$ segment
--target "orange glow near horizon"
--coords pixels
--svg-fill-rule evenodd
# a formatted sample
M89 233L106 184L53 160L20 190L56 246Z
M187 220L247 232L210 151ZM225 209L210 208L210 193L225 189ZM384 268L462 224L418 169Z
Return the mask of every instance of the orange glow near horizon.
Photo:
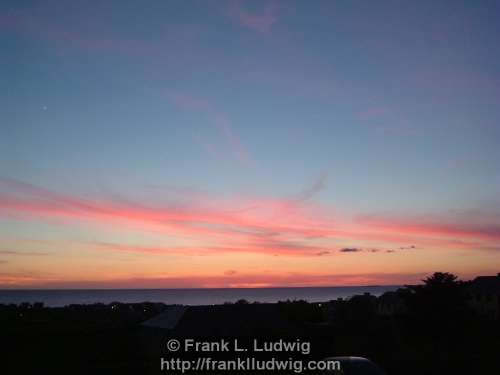
M408 218L355 216L340 215L330 207L321 207L299 199L199 199L188 205L162 204L150 205L119 201L90 199L56 193L39 187L11 180L3 180L4 192L0 193L0 219L11 226L15 235L3 239L0 286L9 288L22 287L224 287L313 286L374 284L400 284L417 281L429 273L438 270L454 271L467 278L481 272L495 272L491 266L497 259L496 243L500 237L497 218L476 213L451 217ZM37 234L28 231L27 226L38 228ZM475 255L473 259L468 256L472 251Z

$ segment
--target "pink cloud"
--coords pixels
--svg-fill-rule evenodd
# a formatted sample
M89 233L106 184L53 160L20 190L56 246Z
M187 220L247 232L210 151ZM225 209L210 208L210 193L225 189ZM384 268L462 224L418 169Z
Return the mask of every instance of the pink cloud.
M368 216L360 217L359 220L364 226L374 228L388 232L394 232L408 235L415 234L421 236L435 237L440 236L450 238L471 238L479 240L500 240L500 215L491 214L487 214L479 212L458 212L448 216L439 217L433 216L404 218L387 216Z
M176 24L167 24L157 31L157 37L153 39L140 38L131 33L123 33L119 35L107 32L107 17L99 17L93 14L84 14L70 25L62 19L55 19L51 13L34 10L14 10L0 14L0 28L25 36L36 42L40 42L45 46L56 51L59 57L63 58L74 52L81 53L93 53L102 56L113 56L140 59L149 56L155 56L156 60L163 59L164 63L182 65L192 58L191 53L193 45L198 45L199 28L195 26Z
M168 91L166 94L167 99L174 103L178 107L183 110L190 111L197 111L206 112L215 115L218 113L209 101L205 99L193 97L193 96L185 94L185 93Z
M496 89L500 84L500 79L496 77L483 72L478 72L455 69L449 69L447 66L446 70L438 71L422 71L416 74L415 77L416 82L432 88L438 91L449 90L454 91L458 90L478 92L487 92Z
M218 114L215 119L215 124L224 137L231 150L233 155L235 156L237 160L244 164L248 164L253 162L247 150L243 145L239 137L235 134L230 125L230 122L227 115L223 114Z
M392 111L388 108L384 107L371 107L363 111L359 112L357 116L362 120L366 121L370 120L379 119L387 116L391 114Z
M223 158L217 147L212 143L206 140L198 134L193 134L193 138L195 142L196 143L209 155L214 159L219 160L223 160Z
M323 250L325 248L283 242L273 241L262 242L254 241L241 241L239 245L231 246L230 242L227 245L215 246L140 246L112 243L88 243L89 246L100 250L104 250L127 253L166 255L202 256L229 253L251 253L275 256L281 255L303 257L311 257L322 256L331 254L331 252Z
M125 244L98 244L100 248L117 251L155 254L172 253L206 255L230 252L243 252L287 256L316 256L336 253L342 246L335 246L336 241L349 242L349 247L376 248L380 246L397 249L411 244L418 248L433 248L489 250L498 248L497 243L500 238L500 216L475 212L460 215L452 214L442 217L398 218L382 216L363 216L354 220L334 214L332 209L324 206L320 207L305 199L322 187L324 183L320 177L297 199L246 198L224 199L204 194L180 204L173 202L147 205L128 201L83 198L55 192L33 185L9 179L0 179L0 216L49 221L59 220L66 223L77 224L82 221L91 223L124 227L128 229L163 234L207 244L198 248L193 246L179 247L149 246ZM322 245L314 243L313 239L322 239Z
M412 136L420 134L420 129L415 128L399 111L387 107L379 106L375 106L367 109L356 114L356 117L365 123L372 125L375 128L383 132L405 136Z
M268 32L278 19L277 17L280 6L274 2L267 3L260 12L253 13L245 9L243 2L239 0L230 1L228 12L231 18L232 18L242 26L253 30L262 33Z
M159 204L155 207L147 206L138 203L82 198L53 192L43 188L14 180L0 179L0 205L0 213L5 215L14 214L20 216L40 218L57 218L69 220L83 220L102 223L128 223L141 229L175 233L182 235L193 235L229 239L240 239L275 232L288 233L300 235L315 233L321 226L319 220L305 209L299 209L297 204L294 214L289 217L278 210L291 204L284 200L254 200L250 202L243 200L220 200L216 198L198 199L194 206L187 203L181 206L174 204Z
M181 92L167 91L166 98L178 108L184 111L202 113L209 116L213 125L223 140L227 150L234 158L244 165L253 164L253 160L248 151L234 131L231 122L230 117L227 113L220 109L207 99L196 97ZM212 143L203 140L198 133L195 137L197 143L201 145L210 155L219 159L220 154Z

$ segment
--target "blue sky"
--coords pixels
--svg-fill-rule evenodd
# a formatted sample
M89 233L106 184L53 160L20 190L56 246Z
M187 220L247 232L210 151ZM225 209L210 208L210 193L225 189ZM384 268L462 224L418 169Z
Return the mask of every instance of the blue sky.
M149 1L139 6L134 2L90 2L79 4L57 1L4 1L0 6L1 99L4 104L0 113L0 177L49 190L97 200L130 200L160 207L165 204L193 205L193 195L214 196L226 202L257 199L294 200L306 193L308 203L328 208L343 216L392 215L405 218L438 217L455 223L455 213L475 212L471 223L498 229L500 178L498 171L500 130L500 53L498 48L500 1L390 1L368 2L338 1L217 1ZM5 237L15 227L16 236L34 239L33 218L24 211L22 219L12 219L12 207L5 207ZM15 257L10 273L18 275L24 265ZM8 197L16 193L11 185L1 193ZM41 222L36 232L43 232Z

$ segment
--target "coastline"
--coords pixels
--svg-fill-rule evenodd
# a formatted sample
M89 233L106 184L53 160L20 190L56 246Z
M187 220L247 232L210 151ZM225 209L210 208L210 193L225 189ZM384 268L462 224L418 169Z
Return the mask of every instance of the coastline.
M6 289L0 290L0 303L6 304L28 302L41 302L50 307L60 307L73 304L109 303L113 302L130 303L138 303L147 301L170 304L195 305L213 305L245 299L250 302L273 303L289 300L304 300L310 302L322 302L339 298L347 298L357 294L369 293L375 296L398 289L398 285L382 286L346 286L324 287L288 287L266 288L202 288L168 289Z

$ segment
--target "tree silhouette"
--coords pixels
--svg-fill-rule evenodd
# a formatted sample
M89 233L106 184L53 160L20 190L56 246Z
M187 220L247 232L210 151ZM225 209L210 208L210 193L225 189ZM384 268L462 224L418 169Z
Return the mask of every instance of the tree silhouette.
M436 272L431 276L427 277L426 279L422 280L424 282L424 286L429 289L430 288L448 288L453 287L461 283L456 275L446 272Z
M423 285L409 286L408 288L410 292L405 295L406 302L409 310L410 317L413 321L417 329L431 330L436 333L445 331L450 332L459 329L469 315L469 309L467 304L466 283L460 281L456 275L445 272L437 272L423 280Z

